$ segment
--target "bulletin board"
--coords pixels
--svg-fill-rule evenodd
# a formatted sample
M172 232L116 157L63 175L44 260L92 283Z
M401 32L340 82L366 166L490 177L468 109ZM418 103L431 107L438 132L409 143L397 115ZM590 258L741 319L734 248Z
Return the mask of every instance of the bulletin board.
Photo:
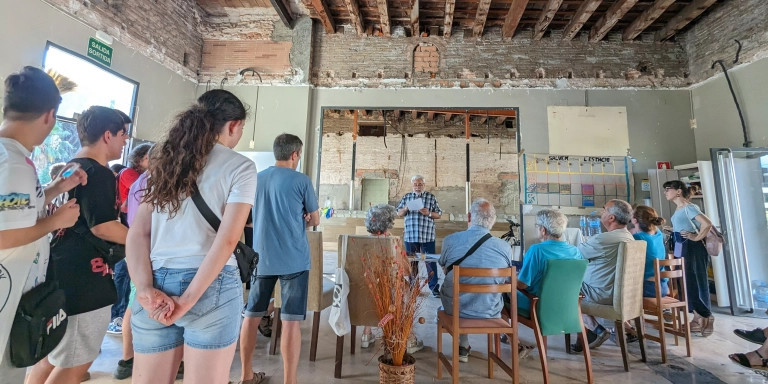
M620 199L630 202L633 181L632 175L632 163L629 157L607 156L584 156L541 154L530 154L526 153L522 155L524 184L524 204L578 207L601 207L608 201L612 199Z
M594 107L572 106L547 106L548 122L549 152L567 155L616 156L626 156L629 148L628 125L626 107Z

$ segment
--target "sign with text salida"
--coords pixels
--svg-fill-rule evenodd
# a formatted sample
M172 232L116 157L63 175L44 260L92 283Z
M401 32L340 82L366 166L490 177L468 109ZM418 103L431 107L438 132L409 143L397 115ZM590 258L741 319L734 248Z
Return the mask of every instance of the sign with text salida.
M110 67L112 62L112 58L113 48L104 43L99 40L94 38L90 38L87 51L87 56L93 59L99 63L104 65Z

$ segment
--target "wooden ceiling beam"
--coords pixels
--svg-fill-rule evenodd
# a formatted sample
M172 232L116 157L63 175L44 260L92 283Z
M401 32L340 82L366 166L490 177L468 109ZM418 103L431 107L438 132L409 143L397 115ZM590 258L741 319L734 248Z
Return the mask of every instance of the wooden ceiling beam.
M473 35L477 38L481 37L484 29L490 7L491 3L491 0L480 0L478 4L476 16L475 21L473 27Z
M419 0L412 0L412 2L409 14L409 20L411 28L411 36L420 36L419 15Z
M512 2L504 20L504 23L502 29L502 38L511 38L513 37L522 17L529 0L512 0Z
M504 120L505 121L507 117L505 116L500 116L496 118L496 125L500 125L504 124Z
M546 32L549 25L553 18L563 1L564 0L549 0L542 10L540 14L537 22L534 28L534 34L533 36L534 40L540 40Z
M434 119L434 111L430 111L428 112L427 113L427 120L429 121L433 121Z
M280 18L286 27L292 30L295 22L295 19L289 8L283 0L270 0L270 2Z
M387 0L376 0L379 14L381 31L384 36L391 36L390 27L390 21Z
M602 2L602 0L588 0L583 2L574 15L567 26L565 28L563 36L563 40L572 40L581 29Z
M415 120L416 119L418 119L418 112L417 110L413 110L412 112L411 110L411 118Z
M638 0L619 0L610 7L603 16L603 17L599 19L590 32L589 41L592 42L597 42L603 39L607 34L624 15L636 4Z
M320 20L324 27L326 33L331 34L335 33L335 23L325 1L321 0L305 0L305 6L314 10L316 15Z
M634 39L660 17L671 4L675 2L675 0L657 0L639 16L625 29L622 35L622 39L625 41L630 41Z
M656 34L656 41L663 41L668 39L674 35L716 2L716 0L694 0L684 8L676 15L660 30Z
M357 2L357 0L343 0L346 9L350 16L350 21L356 32L358 36L362 36L364 34L363 21Z
M448 38L451 36L451 32L453 21L455 5L455 0L446 0L445 7L443 29L444 27L443 34L444 38Z

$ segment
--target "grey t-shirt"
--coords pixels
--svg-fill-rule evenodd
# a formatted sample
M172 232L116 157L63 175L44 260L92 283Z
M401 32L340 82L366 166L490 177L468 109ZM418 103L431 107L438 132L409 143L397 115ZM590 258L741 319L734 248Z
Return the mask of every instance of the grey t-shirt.
M601 304L612 305L613 299L616 265L617 261L619 244L622 242L635 241L630 232L625 228L623 228L599 234L591 237L585 242L579 245L578 248L584 259L590 260L587 268L582 289L582 293L586 296L586 300Z

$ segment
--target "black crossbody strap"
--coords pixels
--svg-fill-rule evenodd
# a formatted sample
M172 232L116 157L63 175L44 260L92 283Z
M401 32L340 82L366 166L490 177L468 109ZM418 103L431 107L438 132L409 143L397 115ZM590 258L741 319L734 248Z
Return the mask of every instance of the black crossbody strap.
M487 240L493 236L489 233L487 233L476 242L467 252L464 256L449 265L446 269L445 273L446 275L453 270L454 265L460 265L466 258L472 254Z
M196 182L193 186L193 193L191 197L195 205L199 211L212 228L217 232L221 222L219 218L217 217L206 203L200 194Z

